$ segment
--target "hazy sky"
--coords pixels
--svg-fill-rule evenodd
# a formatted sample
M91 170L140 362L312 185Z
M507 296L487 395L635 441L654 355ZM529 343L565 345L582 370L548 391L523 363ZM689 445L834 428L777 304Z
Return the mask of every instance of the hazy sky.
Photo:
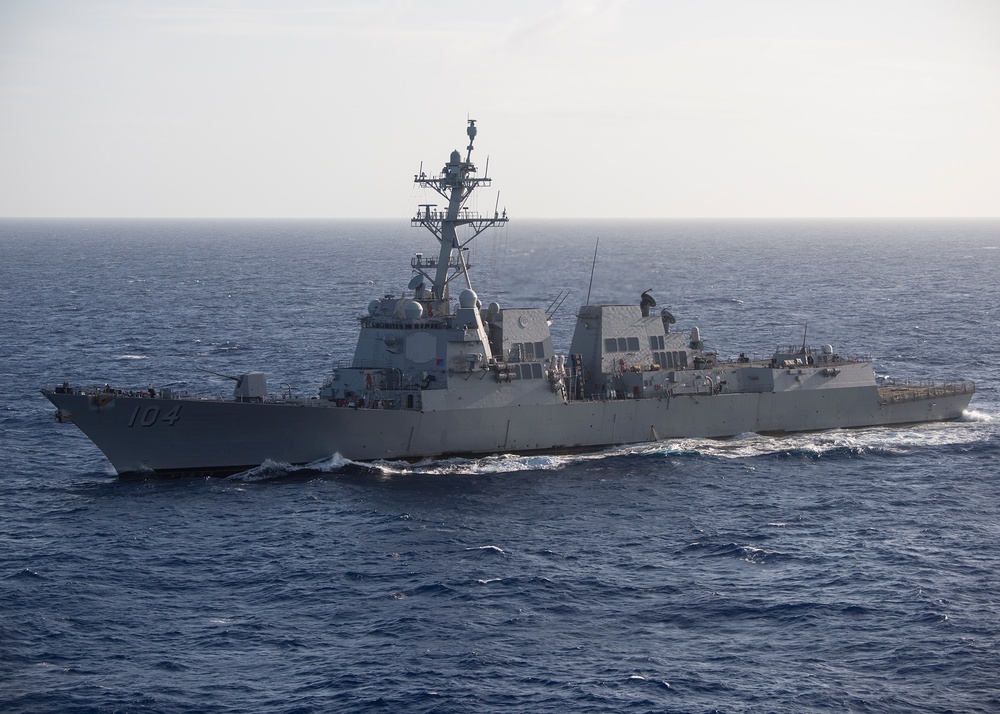
M465 147L465 118L479 120L476 159L481 169L490 155L490 172L512 217L1000 216L1000 0L502 0L258 0L0 0L0 216L333 217L407 217L421 199L410 183L422 160L425 170L438 171L452 149Z

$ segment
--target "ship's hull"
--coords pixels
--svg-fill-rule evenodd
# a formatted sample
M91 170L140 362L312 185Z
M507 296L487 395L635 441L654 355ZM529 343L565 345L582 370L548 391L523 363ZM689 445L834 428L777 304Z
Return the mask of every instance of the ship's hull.
M325 460L336 454L355 461L405 460L458 455L470 456L500 453L568 453L626 444L685 437L722 438L750 432L785 433L951 420L959 418L971 400L972 391L952 390L896 398L873 386L826 390L674 396L657 399L633 399L428 411L343 408L315 400L299 403L247 403L193 399L166 399L44 391L63 420L72 421L99 447L120 474L150 471L168 475L229 474L252 468L268 461L299 465Z

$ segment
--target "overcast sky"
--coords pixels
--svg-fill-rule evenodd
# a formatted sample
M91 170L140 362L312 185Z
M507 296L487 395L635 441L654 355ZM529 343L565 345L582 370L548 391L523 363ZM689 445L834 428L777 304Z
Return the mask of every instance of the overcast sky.
M0 0L0 216L245 217L407 217L421 199L410 183L419 166L436 172L453 148L464 148L466 117L479 120L475 159L482 170L489 154L491 177L512 217L813 217L1000 216L1000 3L996 0L529 0L293 0L289 1Z

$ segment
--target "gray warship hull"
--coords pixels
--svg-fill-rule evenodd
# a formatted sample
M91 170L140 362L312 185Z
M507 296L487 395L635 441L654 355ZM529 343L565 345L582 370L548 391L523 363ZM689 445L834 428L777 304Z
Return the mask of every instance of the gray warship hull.
M243 403L227 401L116 396L102 400L101 395L44 393L59 410L62 420L74 423L101 449L119 474L154 472L163 475L229 475L269 462L301 466L324 461L336 455L355 461L404 460L493 454L570 453L667 439L697 437L724 438L750 432L772 434L960 419L972 396L972 386L962 384L931 387L882 388L864 387L825 390L823 395L800 391L754 394L696 394L657 398L570 402L526 407L515 405L417 411L330 407L316 400L282 403Z
M483 305L471 284L468 246L481 232L507 224L506 209L483 216L466 207L473 190L491 185L488 177L478 178L471 156L477 132L474 120L469 120L467 156L455 150L438 175L415 174L414 183L444 199L446 207L422 203L410 223L428 230L439 244L437 256L415 253L403 298L390 294L371 300L363 315L352 363L332 371L316 395L304 400L268 393L265 373L249 372L236 377L233 400L177 397L167 390L81 389L66 383L42 393L56 405L58 421L74 423L102 450L119 473L220 474L239 472L269 462L303 466L339 456L353 461L402 460L512 453L567 453L674 438L721 438L751 432L773 434L959 419L976 389L972 382L931 385L879 386L870 359L843 357L829 345L780 348L768 359L723 359L703 341L698 326L683 334L671 328L677 321L669 311L650 312L657 303L647 289L635 305L589 305L580 306L569 350L561 353L553 343L548 324L566 295L556 296L549 310ZM456 304L450 293L463 284Z

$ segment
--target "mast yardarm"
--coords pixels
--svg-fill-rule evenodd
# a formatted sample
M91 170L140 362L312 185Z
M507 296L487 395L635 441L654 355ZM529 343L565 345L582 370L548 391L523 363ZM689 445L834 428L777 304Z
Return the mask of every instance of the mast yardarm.
M475 189L481 186L490 186L492 180L487 177L477 178L473 176L477 169L471 161L471 154L477 133L476 120L469 119L467 130L469 141L464 162L458 149L451 153L449 160L438 176L429 177L423 173L414 176L414 181L419 185L433 189L447 201L447 208L443 211L438 210L436 204L421 204L410 225L426 227L440 243L440 251L437 261L426 260L421 257L413 259L413 267L432 282L433 297L440 300L448 298L448 284L459 275L464 276L468 287L472 287L468 272L466 253L468 244L489 227L505 224L508 220L505 208L502 214L496 210L493 217L485 217L468 209L465 204ZM458 234L459 226L470 226L473 233L463 240Z

